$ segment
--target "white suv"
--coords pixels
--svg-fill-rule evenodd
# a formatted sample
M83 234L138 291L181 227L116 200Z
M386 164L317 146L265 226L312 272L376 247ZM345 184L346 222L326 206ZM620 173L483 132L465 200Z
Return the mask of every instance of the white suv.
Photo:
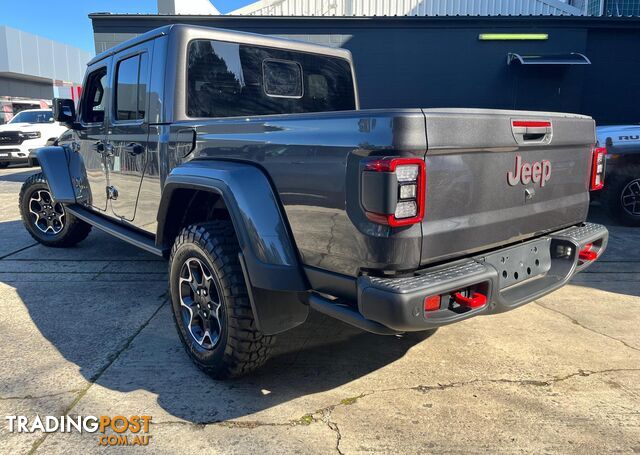
M51 145L67 128L53 120L52 110L43 109L23 110L15 116L5 125L0 125L0 168L6 167L11 163L28 163L30 155L37 149L46 145Z

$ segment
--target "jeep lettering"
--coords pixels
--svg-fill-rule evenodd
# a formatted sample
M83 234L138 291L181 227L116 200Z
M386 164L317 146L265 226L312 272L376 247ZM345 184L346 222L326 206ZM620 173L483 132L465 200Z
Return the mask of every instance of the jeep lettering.
M532 182L539 185L543 188L551 176L551 163L547 160L543 160L540 162L526 163L522 163L522 159L520 155L515 155L515 171L508 172L508 181L509 185L514 186L520 183L526 185Z

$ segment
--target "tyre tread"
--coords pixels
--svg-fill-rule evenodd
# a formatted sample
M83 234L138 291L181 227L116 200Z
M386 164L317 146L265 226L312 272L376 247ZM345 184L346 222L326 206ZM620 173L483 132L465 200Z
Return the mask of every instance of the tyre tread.
M171 250L170 265L179 247L188 243L196 243L210 254L214 261L214 266L217 270L222 292L227 303L227 334L228 338L221 365L208 366L196 361L196 365L203 371L211 376L221 379L242 376L262 366L269 359L276 337L264 335L257 327L238 256L240 249L233 226L228 220L216 220L185 227L178 235ZM178 321L174 312L174 320Z

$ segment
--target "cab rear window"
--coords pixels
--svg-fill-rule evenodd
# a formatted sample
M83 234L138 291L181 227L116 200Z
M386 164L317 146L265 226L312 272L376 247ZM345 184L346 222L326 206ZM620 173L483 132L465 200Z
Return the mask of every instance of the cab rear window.
M350 65L346 60L319 55L209 40L194 40L189 44L187 70L187 113L189 117L229 117L347 110L355 110L355 95Z

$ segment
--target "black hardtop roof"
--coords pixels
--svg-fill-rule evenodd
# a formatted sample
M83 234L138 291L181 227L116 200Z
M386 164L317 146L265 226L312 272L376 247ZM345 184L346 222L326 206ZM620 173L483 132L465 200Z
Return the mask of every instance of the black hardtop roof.
M301 41L275 37L253 33L211 27L182 24L170 24L149 31L117 45L97 55L87 63L88 67L110 56L137 45L164 35L170 35L176 33L181 33L196 37L201 37L207 39L219 39L223 41L236 41L244 43L251 43L268 47L274 47L294 50L304 52L327 55L344 58L351 61L351 54L348 50Z

